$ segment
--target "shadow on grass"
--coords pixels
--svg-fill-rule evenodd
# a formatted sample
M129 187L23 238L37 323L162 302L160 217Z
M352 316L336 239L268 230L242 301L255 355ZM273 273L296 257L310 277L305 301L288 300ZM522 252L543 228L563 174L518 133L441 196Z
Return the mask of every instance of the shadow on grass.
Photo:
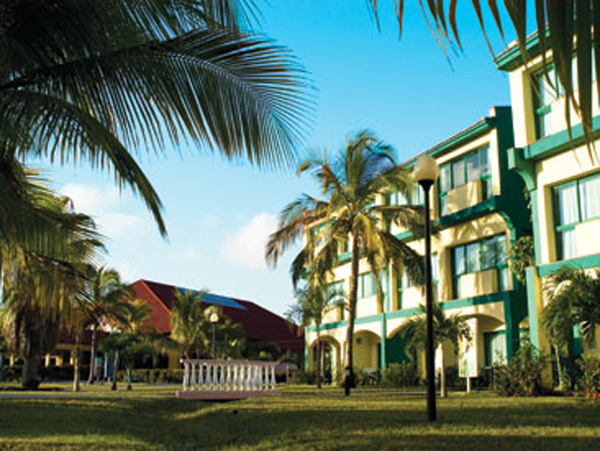
M85 443L86 438L97 436L111 439L114 446L132 443L155 448L253 446L272 448L304 446L314 448L338 448L352 446L428 448L441 447L472 449L492 446L521 449L599 449L600 434L597 427L600 421L600 408L579 404L571 399L511 399L491 397L467 397L445 400L439 403L439 422L432 424L425 421L425 401L401 395L374 396L370 393L359 394L348 399L335 393L288 393L278 398L264 398L224 404L185 402L176 399L92 398L86 400L36 399L2 401L0 412L0 441L7 444L13 441L39 443L45 436L62 437L63 444Z

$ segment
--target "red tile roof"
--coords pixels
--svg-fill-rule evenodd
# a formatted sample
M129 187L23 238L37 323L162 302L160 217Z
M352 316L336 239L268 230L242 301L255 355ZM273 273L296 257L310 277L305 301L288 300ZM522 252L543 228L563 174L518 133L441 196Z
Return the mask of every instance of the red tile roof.
M304 338L297 327L278 315L250 301L214 295L207 298L214 302L222 305L223 313L231 318L233 322L241 324L245 330L247 339L254 341L268 341L277 343L282 351L289 349L293 351L302 351L304 347ZM132 284L136 298L142 299L147 302L151 310L150 317L150 325L162 333L171 333L171 314L170 309L175 301L175 290L183 288L141 279Z

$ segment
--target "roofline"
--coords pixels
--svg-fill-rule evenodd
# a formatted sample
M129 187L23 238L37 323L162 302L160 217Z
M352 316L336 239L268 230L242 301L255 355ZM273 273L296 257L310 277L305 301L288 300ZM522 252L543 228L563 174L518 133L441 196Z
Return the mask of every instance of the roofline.
M524 64L523 57L520 46L518 45L518 41L515 40L503 51L494 57L494 61L498 70L509 72L523 65ZM528 58L533 58L540 55L540 41L538 32L537 30L526 37L525 44L525 48Z
M500 112L510 111L510 106L497 106L492 108L496 112L483 118L452 136L437 144L429 149L424 151L402 163L401 166L408 167L413 166L420 157L424 155L429 155L435 158L446 153L471 141L496 128L497 114Z
M158 301L158 302L169 315L172 316L172 314L170 310L164 303L155 293L148 285L144 279L140 279L132 284L133 285L138 282L141 282L147 289L150 292L154 299ZM154 281L150 281L148 282L152 282ZM165 285L167 284L163 284L161 285ZM157 283L159 282L154 282Z

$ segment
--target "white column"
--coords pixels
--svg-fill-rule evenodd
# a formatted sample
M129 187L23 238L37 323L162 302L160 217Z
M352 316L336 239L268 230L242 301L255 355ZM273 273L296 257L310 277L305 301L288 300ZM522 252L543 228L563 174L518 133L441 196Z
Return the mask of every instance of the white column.
M184 368L183 387L183 391L185 391L188 389L189 371L189 364L186 362L184 362Z
M217 364L213 364L212 366L213 370L213 384L214 390L218 390L217 386L218 384L218 366Z
M270 367L271 377L271 390L275 390L276 385L275 370L275 365L271 365Z
M220 371L219 382L219 390L224 391L225 389L225 368L223 364L221 363L219 366Z
M198 389L199 391L203 391L204 377L203 372L204 374L204 366L203 362L200 362L199 364L198 383Z
M249 378L250 374L250 365L244 365L245 369L244 388L247 392L248 391L250 390L250 382Z
M233 371L234 371L233 378L233 390L236 391L240 390L239 383L239 364L235 363Z
M231 364L228 363L226 368L227 374L225 385L225 389L226 391L230 391L232 389L231 370Z
M208 391L212 391L212 371L211 364L207 363L206 368L206 383L207 389Z
M192 362L190 365L191 365L191 371L190 388L191 390L195 390L196 388L196 364Z

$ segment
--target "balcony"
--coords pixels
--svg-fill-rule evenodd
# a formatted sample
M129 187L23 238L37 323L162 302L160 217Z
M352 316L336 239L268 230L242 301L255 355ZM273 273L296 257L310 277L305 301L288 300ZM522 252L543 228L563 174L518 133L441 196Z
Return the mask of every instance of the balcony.
M498 292L498 276L496 268L483 271L461 275L459 281L460 286L459 287L460 298L469 298Z
M446 193L446 208L443 214L446 215L452 214L464 209L474 206L482 202L482 189L481 180L473 180L465 184L451 190Z

